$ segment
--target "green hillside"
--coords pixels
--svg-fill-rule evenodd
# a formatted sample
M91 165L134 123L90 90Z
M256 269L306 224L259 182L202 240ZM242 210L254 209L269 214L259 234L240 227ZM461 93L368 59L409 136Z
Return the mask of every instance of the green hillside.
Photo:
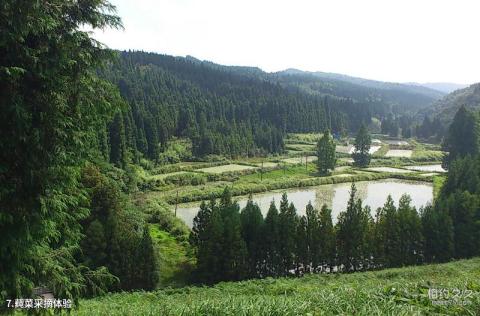
M75 311L73 315L298 315L434 315L438 314L459 315L477 315L480 310L480 258L449 263L347 274L313 275L297 278L288 278L256 280L232 283L220 283L213 287L191 287L158 291L114 294L99 298L81 301L79 310ZM463 306L452 298L446 299L440 298L436 302L445 301L452 304L440 305L433 302L434 290L448 290L451 296L457 289L462 292L457 296L460 301L467 301ZM428 296L431 288L432 299Z
M480 82L463 89L457 90L447 95L433 104L432 106L420 111L420 115L431 115L431 113L435 113L434 116L439 118L442 123L446 124L450 124L455 114L462 105L464 105L469 109L477 112L480 108Z
M107 145L103 146L105 156L110 156L110 161L118 166L124 165L122 153L131 152L138 163L140 154L154 161L172 137L188 137L193 143L193 154L198 157L210 154L220 154L234 157L270 153L282 153L284 146L282 139L287 133L298 132L318 132L329 128L335 135L344 132L355 133L362 123L368 124L374 119L381 120L425 108L444 95L440 92L422 87L342 76L320 76L320 74L282 72L278 73L268 73L254 67L225 66L206 61L201 61L190 56L185 58L137 51L119 52L119 58L108 67L100 71L101 76L117 86L126 104L112 122L99 129L100 138L114 149L109 151Z

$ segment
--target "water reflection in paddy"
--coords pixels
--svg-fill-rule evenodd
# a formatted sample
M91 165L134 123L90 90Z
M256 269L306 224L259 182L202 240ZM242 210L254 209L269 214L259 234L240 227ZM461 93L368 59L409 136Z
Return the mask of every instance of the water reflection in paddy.
M410 166L406 166L405 168L410 170L432 172L446 172L446 170L439 164L435 164L437 165L428 165Z
M289 201L294 203L297 209L298 214L303 215L305 212L305 208L309 201L318 208L325 204L332 208L332 215L335 222L339 213L345 210L347 205L351 183L341 183L337 184L325 185L296 189L291 189L279 191L272 191L253 195L253 199L260 207L264 217L273 198L278 208L282 192L287 192ZM419 208L432 201L433 193L433 187L431 183L423 182L409 181L394 179L384 179L386 180L368 181L357 182L357 196L363 200L364 205L369 205L372 209L372 216L375 216L375 210L384 204L389 193L397 205L400 198L403 194L409 194L412 199L412 205ZM200 202L178 205L177 216L186 222L186 224L191 227L195 216L198 211ZM245 206L248 198L245 196L235 198L242 209Z

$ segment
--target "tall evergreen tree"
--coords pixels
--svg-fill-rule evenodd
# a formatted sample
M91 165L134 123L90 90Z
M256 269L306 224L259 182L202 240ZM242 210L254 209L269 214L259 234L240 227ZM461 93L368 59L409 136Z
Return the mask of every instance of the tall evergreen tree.
M209 216L207 224L204 230L199 235L197 240L199 241L197 252L197 264L195 274L196 281L209 284L215 283L224 279L224 266L222 258L219 254L222 254L224 243L224 231L222 215L219 207L212 205L211 212Z
M54 297L77 298L82 290L85 279L81 266L76 264L74 258L81 237L79 221L88 215L84 200L85 194L79 182L80 168L92 152L98 148L97 130L111 116L112 104L118 104L118 94L110 84L98 79L95 72L110 55L85 30L120 26L120 19L113 14L114 8L106 1L68 1L54 0L46 2L4 0L1 5L0 34L0 134L2 138L0 145L0 203L1 207L0 228L2 239L0 246L0 299L31 296L31 288L35 285L44 284L55 290Z
M423 244L424 240L422 232L422 226L420 217L416 209L410 205L412 199L407 195L402 195L399 201L398 216L399 248L398 258L400 259L399 265L412 265L421 263L423 259Z
M377 216L376 231L377 229L379 239L375 241L379 246L383 248L381 252L383 256L383 265L387 267L394 267L400 264L401 257L399 259L400 249L400 244L399 225L398 221L397 210L394 204L392 197L389 195L385 204L380 210L380 212Z
M286 193L283 193L282 198L280 205L279 222L279 230L281 233L282 238L280 240L280 255L282 264L281 269L281 275L288 275L291 270L295 268L295 247L296 231L298 219L296 212L295 206L288 203L288 198Z
M366 125L362 124L358 132L355 140L354 151L352 155L353 160L355 165L361 167L365 167L369 165L371 157L369 152L371 144L371 137L368 131Z
M326 130L322 136L319 140L317 144L317 167L321 175L326 175L329 171L334 170L336 162L336 158L335 153L336 146L333 138L331 135L329 130Z
M209 225L212 209L215 208L215 202L216 201L212 200L209 207L205 201L202 201L199 211L193 220L193 225L192 230L189 237L190 244L197 250L205 240L206 235L205 234L208 225Z
M82 241L81 245L85 256L87 265L93 267L105 266L106 262L107 254L106 255L107 247L107 242L103 225L98 219L96 219L90 223L85 231L86 237Z
M477 155L480 151L480 133L478 119L477 115L466 109L466 106L461 106L457 112L450 126L443 145L443 150L449 153L444 158L442 164L444 168L448 168L451 161L459 157L463 157L467 155Z
M448 213L444 210L440 209L436 209L432 206L429 205L424 208L421 213L422 226L422 230L425 241L424 248L425 260L428 262L443 262L451 259L454 255L454 233L452 220Z
M327 205L323 205L320 212L319 223L319 250L318 250L320 258L319 260L323 271L327 270L332 271L336 258L336 247L335 232L333 224L332 215L332 210L327 207Z
M338 249L338 263L342 265L344 271L355 271L364 267L366 260L369 255L368 250L367 238L369 233L369 214L366 213L370 210L368 209L363 209L361 200L356 198L356 187L353 182L346 211L340 213L336 227L336 233Z
M262 233L264 220L260 209L258 205L252 201L252 197L250 196L246 206L241 212L241 234L246 245L248 256L248 277L256 277L260 275L260 268L263 262L262 249L263 236Z
M159 280L158 267L155 253L152 240L149 231L148 226L145 226L143 230L143 235L140 241L136 256L139 260L138 269L141 272L137 274L138 280L138 284L137 288L140 288L146 290L152 290L156 287Z
M279 215L278 210L273 200L272 201L264 221L263 232L264 241L262 247L264 260L265 262L263 270L264 270L263 274L266 276L276 276L280 275L281 264L280 251L280 245L281 235L279 221Z
M238 203L232 201L231 193L228 187L226 187L221 197L219 206L222 217L223 225L223 237L222 252L223 270L222 272L223 280L241 280L246 276L247 262L247 251L246 246L241 234L241 229L240 212Z
M308 237L307 219L306 216L301 216L298 221L296 229L295 252L295 271L297 275L302 275L307 272L310 272L311 262L311 255L309 242Z
M85 237L81 243L81 263L92 269L99 269L104 266L120 281L115 284L108 284L108 290L152 289L157 285L158 279L156 255L151 238L142 216L137 209L126 200L116 182L103 175L97 167L89 164L82 171L82 183L89 193L90 207L90 215L82 221ZM90 275L86 287L91 294L101 291L95 284L91 284ZM143 225L145 229L139 230Z
M125 137L125 131L122 114L121 112L117 112L110 126L110 162L121 168L124 168L127 162L127 151Z
M310 265L309 270L316 271L320 268L321 256L323 249L321 249L321 240L326 236L322 236L320 217L320 214L318 210L312 206L311 202L307 203L305 219L306 217L306 240L308 252L308 264Z
M453 228L453 238L454 256L457 258L469 258L479 253L479 249L477 248L478 242L475 240L478 235L478 226L476 214L480 206L479 195L472 194L467 191L462 191L458 190L454 193L439 199L435 206L438 211L448 213L451 219Z

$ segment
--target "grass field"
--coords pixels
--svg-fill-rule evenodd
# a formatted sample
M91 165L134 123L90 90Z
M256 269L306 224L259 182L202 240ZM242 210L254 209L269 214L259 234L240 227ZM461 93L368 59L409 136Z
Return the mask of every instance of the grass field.
M438 196L443 185L446 180L446 177L441 175L439 175L433 177L434 197L434 198L438 197Z
M152 292L120 293L94 299L81 301L79 309L74 311L73 315L217 315L364 315L477 315L480 310L480 258L442 264L392 269L370 272L361 272L349 274L310 275L299 278L287 278L256 280L233 283L221 283L212 287L188 287L176 289L168 289ZM451 295L458 290L462 293L457 297L466 304L464 306L451 297L436 299L429 294L429 288L431 294L436 290L447 290ZM445 306L439 303L445 301Z
M158 225L150 224L150 234L158 250L159 264L159 274L160 278L159 287L170 286L174 287L187 285L190 271L193 269L194 259L190 256L188 256L189 250L188 241L180 242L169 233L158 228Z

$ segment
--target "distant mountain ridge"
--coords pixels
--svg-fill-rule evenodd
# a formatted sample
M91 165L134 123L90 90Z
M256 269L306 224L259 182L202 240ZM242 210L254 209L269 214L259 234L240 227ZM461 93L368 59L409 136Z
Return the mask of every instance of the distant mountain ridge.
M289 68L289 69L280 72L278 73L293 74L305 74L312 75L319 78L327 79L331 79L343 81L352 83L371 88L380 89L404 89L421 94L437 98L441 97L446 94L446 93L434 88L428 87L425 85L413 83L407 83L387 82L376 80L368 79L341 74L315 71L317 72L303 71L296 69Z
M469 109L475 111L480 111L480 83L476 83L469 86L465 88L452 92L436 102L431 106L419 112L419 116L423 116L427 115L433 117L438 117L441 122L448 124L452 121L455 114L460 107L464 105Z
M278 73L290 74L294 75L309 74L322 78L333 79L354 83L369 87L382 89L387 88L394 88L403 87L415 90L422 93L436 97L450 93L454 91L468 87L468 84L463 84L447 82L428 82L424 83L410 82L396 83L398 82L384 82L382 81L351 76L343 74L323 72L315 71L317 72L304 71L293 68L289 68ZM422 87L427 89L417 89L414 87Z
M409 85L414 85L426 87L432 89L446 93L450 93L456 90L463 89L469 86L468 84L463 84L444 82L432 82L428 83L405 83Z
M344 75L335 73L315 72L304 71L290 68L273 74L281 84L296 86L311 94L328 95L346 98L352 98L362 102L371 102L373 101L382 102L393 107L398 107L402 108L406 111L411 111L415 112L430 105L442 97L447 93L430 88L417 85L378 81Z

